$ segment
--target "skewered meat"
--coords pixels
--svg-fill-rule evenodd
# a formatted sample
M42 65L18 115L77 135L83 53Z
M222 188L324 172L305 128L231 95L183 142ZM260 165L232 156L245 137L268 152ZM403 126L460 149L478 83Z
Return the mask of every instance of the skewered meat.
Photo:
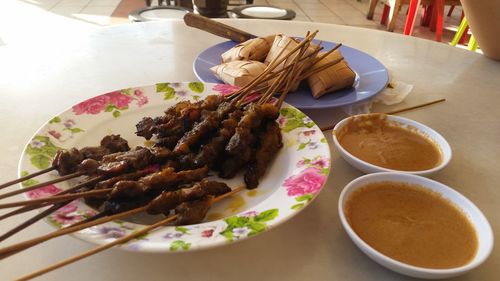
M192 130L183 135L179 140L173 151L177 153L189 153L194 145L198 144L202 138L208 135L219 127L222 121L228 114L236 109L234 103L225 102L220 104L216 111L206 111L204 112L202 120L198 122L194 125Z
M61 176L73 173L79 170L78 165L85 159L91 159L99 161L106 155L112 153L128 151L130 149L126 140L120 137L120 135L110 135L104 137L101 141L100 146L96 147L85 147L79 150L75 148L67 150L59 150L54 157L52 164ZM89 166L81 167L80 169L85 170L89 168Z
M172 136L176 136L180 138L184 132L188 131L193 125L197 121L201 118L201 112L204 110L212 111L216 109L219 104L223 101L223 97L218 95L211 95L202 101L194 103L187 101L180 102L166 110L164 116L156 117L157 118L144 117L136 126L137 130L136 134L150 140L154 134L161 138Z
M125 197L132 197L148 193L157 193L162 191L175 189L178 185L185 184L201 180L207 176L208 171L207 167L200 168L198 169L175 172L173 168L167 167L160 171L143 177L136 181L125 180L117 182L114 186L109 196L110 198Z
M175 212L177 216L175 225L183 225L196 224L201 222L205 217L211 205L214 196L207 196L202 199L188 202L184 202L179 205L175 208Z
M109 174L113 175L120 174L127 172L131 170L137 170L145 168L153 163L154 157L153 153L147 148L139 147L135 149L130 151L124 152L120 152L104 156L102 160L100 165L97 170L101 174Z
M219 196L226 193L232 191L225 183L213 181L209 181L205 179L200 182L196 184L189 188L184 188L174 191L167 191L163 192L148 204L147 214L153 214L168 213L172 209L183 202L196 200L204 197L208 195Z
M252 189L257 187L260 179L264 174L269 164L282 146L283 146L282 140L281 131L278 124L274 121L267 121L264 125L264 130L258 134L258 138L260 145L255 154L255 157L251 163L247 167L244 177L245 182L248 189Z
M230 140L226 147L226 151L231 155L248 155L248 150L250 147L253 139L252 134L252 129L259 127L263 119L268 119L275 120L279 115L279 110L272 104L267 103L263 105L251 104L247 109L244 116L241 119L236 130L236 132Z
M229 114L229 118L222 122L222 128L214 138L210 142L206 144L201 147L199 153L195 157L193 163L194 167L198 167L202 166L207 165L211 168L216 168L220 166L219 162L219 158L223 155L225 147L229 140L235 132L236 127L243 113L241 110L236 110Z

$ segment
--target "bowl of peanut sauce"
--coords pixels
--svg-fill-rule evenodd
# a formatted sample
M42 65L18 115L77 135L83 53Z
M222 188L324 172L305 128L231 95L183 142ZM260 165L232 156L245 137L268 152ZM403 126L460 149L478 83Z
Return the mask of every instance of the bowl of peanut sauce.
M378 113L371 113L351 116L339 122L333 130L333 139L336 149L347 162L356 168L366 173L383 172L389 172L394 171L426 176L430 175L444 168L451 161L452 152L450 146L443 136L432 129L416 121L397 116Z
M463 274L475 268L485 261L492 251L494 240L490 224L481 211L468 199L448 186L421 176L392 172L383 172L365 175L350 182L342 191L339 200L338 209L341 222L348 235L358 248L376 262L385 267L398 273L418 278L433 279L449 278Z

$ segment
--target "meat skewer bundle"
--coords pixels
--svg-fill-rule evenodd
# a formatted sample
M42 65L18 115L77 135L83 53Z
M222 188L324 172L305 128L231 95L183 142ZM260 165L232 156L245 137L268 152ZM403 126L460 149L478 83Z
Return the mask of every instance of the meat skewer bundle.
M49 235L0 249L0 259L11 255L52 238L111 220L142 212L154 215L163 214L170 218L160 225L173 221L178 225L195 224L203 220L211 204L226 194L231 194L239 189L232 190L224 183L207 179L210 170L216 171L221 178L232 178L241 170L247 189L256 188L283 144L280 128L276 121L285 96L299 77L302 64L317 62L316 54L306 54L306 50L317 32L307 35L293 51L282 57L278 55L269 65L264 72L242 88L227 96L208 96L205 100L194 102L182 101L167 109L161 117L144 117L136 126L136 134L153 143L152 147L138 147L131 149L126 141L119 136L113 135L103 138L100 146L59 151L55 157L50 170L56 170L61 177L68 176L74 177L87 176L86 180L74 187L46 199L0 204L0 208L27 205L12 212L14 214L53 204L44 215L56 210L76 198L84 198L86 203L100 212L96 215L84 221L59 230ZM258 88L265 91L256 102L254 89L265 81L271 81L266 88ZM279 90L281 94L280 98L271 102L271 97ZM9 197L12 192L0 196ZM293 54L293 60L286 60ZM273 71L279 65L281 70ZM119 242L123 244L132 238ZM1 189L9 185L0 185Z

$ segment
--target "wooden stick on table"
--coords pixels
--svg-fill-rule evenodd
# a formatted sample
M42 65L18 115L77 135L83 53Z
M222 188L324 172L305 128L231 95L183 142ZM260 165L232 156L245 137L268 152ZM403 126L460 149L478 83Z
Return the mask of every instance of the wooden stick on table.
M429 102L413 106L396 110L383 113L389 115L407 111L423 107L437 103L442 102L443 102L447 99L442 99L436 100ZM332 124L324 127L319 128L323 131L325 131L330 130L334 128L336 124Z

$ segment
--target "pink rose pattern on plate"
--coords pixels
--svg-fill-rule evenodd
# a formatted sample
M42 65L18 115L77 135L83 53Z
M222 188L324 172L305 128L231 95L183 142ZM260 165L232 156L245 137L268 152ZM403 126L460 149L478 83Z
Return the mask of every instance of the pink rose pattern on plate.
M313 124L307 117L294 109L290 109L287 113L280 116L277 121L283 129L284 136L288 134L287 139L293 139L294 151L299 154L302 158L294 163L296 167L294 174L284 179L281 185L287 195L283 195L293 200L288 200L285 206L271 206L277 208L264 211L248 210L240 214L233 229L225 232L229 224L219 221L219 225L213 224L184 228L180 227L161 234L160 239L168 241L170 251L185 250L192 248L203 241L225 239L230 236L235 240L251 235L253 228L261 230L263 221L278 221L278 214L287 208L294 210L302 209L323 187L329 172L330 160L321 147L326 141L323 136L317 128L312 128ZM74 126L79 122L77 115L96 115L100 113L112 112L114 117L118 117L115 112L128 109L131 104L140 107L148 104L149 91L144 92L140 89L126 89L126 90L111 92L85 101L74 106L71 113L64 116L54 118L44 135L61 143L67 138L84 131ZM74 201L52 214L48 219L55 226L62 227L82 220L89 216L94 215L95 211L80 207L83 203ZM116 239L132 232L128 224L107 224L95 229L96 234L104 239ZM62 191L56 186L52 185L27 193L31 199L49 196ZM223 85L213 85L212 90L221 94L226 95L238 89L238 87ZM136 240L126 249L133 250L141 250L147 242L155 237ZM186 90L186 99L191 96L190 90ZM156 93L152 93L149 98L153 99ZM244 227L237 224L244 221ZM271 210L274 215L269 216ZM258 215L262 213L267 216ZM295 205L291 206L295 200Z
M73 106L73 112L77 115L88 114L95 115L101 113L103 110L107 112L113 112L113 116L118 117L120 110L125 110L129 107L131 102L135 100L138 107L142 107L144 105L148 103L148 99L143 93L140 89L135 89L132 94L128 93L132 90L128 89L123 90L111 92L92 98Z

